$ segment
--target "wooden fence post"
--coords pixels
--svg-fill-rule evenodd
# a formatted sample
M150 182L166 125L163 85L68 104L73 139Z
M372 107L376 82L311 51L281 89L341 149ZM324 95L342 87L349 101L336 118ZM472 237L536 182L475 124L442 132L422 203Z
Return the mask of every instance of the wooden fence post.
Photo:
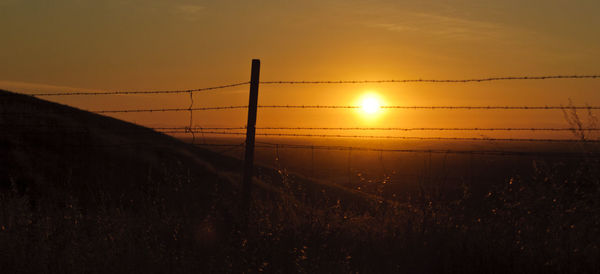
M255 138L255 128L257 116L257 107L260 69L260 60L253 58L252 62L250 88L247 127L245 147L244 167L242 193L242 210L245 210L244 222L247 222L248 215L250 207L251 192L252 178L254 174L254 166L253 164L254 160Z

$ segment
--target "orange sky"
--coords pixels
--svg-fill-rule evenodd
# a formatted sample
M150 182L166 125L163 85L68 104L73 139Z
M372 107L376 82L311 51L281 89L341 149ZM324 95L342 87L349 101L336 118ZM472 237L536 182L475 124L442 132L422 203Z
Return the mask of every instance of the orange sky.
M304 80L453 79L518 75L572 74L600 74L600 1L465 1L191 1L119 0L87 1L65 0L45 1L0 0L0 61L0 87L23 92L77 90L151 90L196 88L250 80L250 59L258 58L262 60L261 80ZM387 105L567 105L570 98L575 104L600 105L600 79L496 82L461 84L393 84L260 86L259 104L316 104L339 105L354 104L364 92L377 92ZM386 110L376 119L365 119L354 110L274 110L260 109L258 117L258 126L476 127L567 126L560 111L430 111ZM188 94L164 96L53 97L48 99L91 110L103 109L185 107L189 105ZM247 104L248 86L195 95L195 106L230 105ZM246 110L195 112L195 126L244 126ZM187 124L188 113L163 114L122 114L113 116L151 126L182 126ZM510 133L501 136L548 136L543 133ZM414 135L440 135L429 132Z

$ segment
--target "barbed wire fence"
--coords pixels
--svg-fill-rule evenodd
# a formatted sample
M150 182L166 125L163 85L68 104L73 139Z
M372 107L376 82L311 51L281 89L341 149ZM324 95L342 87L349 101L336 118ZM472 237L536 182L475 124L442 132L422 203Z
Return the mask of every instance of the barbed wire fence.
M278 109L290 111L317 110L360 110L362 106L350 105L257 104L253 97L258 95L258 85L331 85L416 83L439 84L463 84L500 81L550 80L569 79L575 80L590 79L600 79L600 75L555 75L494 77L463 79L400 79L378 80L303 80L299 81L281 80L260 81L258 76L260 69L260 60L253 60L251 81L244 81L193 89L170 90L100 91L86 92L78 91L33 93L25 95L37 97L146 95L163 95L188 94L189 102L188 107L168 108L97 109L89 111L98 114L188 112L187 125L158 127L114 129L104 129L116 133L139 134L153 134L160 133L180 137L187 135L192 138L190 144L202 148L209 148L216 153L224 155L241 151L247 156L250 149L252 159L245 158L244 169L242 207L249 209L250 178L247 163L252 171L254 148L269 149L275 152L275 161L277 168L281 170L280 149L309 150L311 155L310 176L315 177L315 150L346 152L348 183L352 183L352 157L359 152L371 152L376 153L383 170L387 174L383 158L384 153L408 153L423 154L429 157L431 167L431 154L441 154L445 157L450 154L467 155L472 163L473 155L496 156L550 157L565 158L600 158L600 152L592 151L581 152L573 151L527 151L511 149L445 149L383 148L331 145L295 144L276 142L255 141L254 136L296 138L370 139L393 140L476 142L497 142L598 144L600 140L584 138L588 133L600 131L598 125L584 126L580 123L570 123L571 127L340 127L256 126L250 119L251 115L255 118L257 109ZM378 108L390 110L455 111L544 111L561 110L566 117L567 111L588 110L600 110L600 105L576 105L566 105L383 105ZM543 138L501 138L485 136L481 134L477 137L425 136L391 135L399 132L403 133L416 132L520 132L570 132L581 138L573 139ZM201 93L250 86L250 105L196 106L194 95ZM91 134L87 126L75 126L8 123L1 119L0 126L7 134L14 132L43 135L48 134ZM232 110L248 110L248 125L240 126L200 126L194 124L196 112L227 111ZM76 112L69 109L46 111L9 111L0 109L0 116L37 117L53 114L71 114ZM144 143L89 144L61 142L62 146L82 147L115 148L149 146L163 146L160 144ZM246 136L246 142L238 143L207 142L205 135L216 136ZM354 132L375 132L380 134L355 134ZM201 143L196 142L196 134L201 134ZM11 94L0 92L2 96ZM345 134L332 133L337 131Z
M189 94L190 105L186 108L160 108L105 110L91 110L91 112L102 114L131 113L176 112L189 112L189 121L186 127L151 127L149 128L167 134L190 134L194 145L197 133L202 134L202 143L206 143L205 134L222 135L243 135L244 133L231 131L238 130L246 130L246 126L232 127L206 127L194 126L194 112L203 111L216 111L242 109L248 109L246 105L194 107L194 93L212 91L249 85L248 81L201 88L177 90L121 91L73 92L37 93L27 94L35 97L80 96L137 95L178 94L185 93ZM497 81L532 80L571 79L599 79L600 75L546 75L544 76L517 76L464 79L411 79L365 80L287 81L282 80L272 81L260 81L260 84L270 85L337 84L419 83L473 83ZM595 131L600 131L600 128L594 128L582 127L578 128L532 127L414 127L410 128L392 127L270 127L255 127L259 130L310 131L314 130L325 131L395 131L403 132L422 131L546 131L552 132ZM259 132L255 135L269 137L301 137L334 138L396 139L405 140L441 140L476 141L533 142L598 142L598 140L517 138L467 137L430 137L408 136L372 135L322 134L296 133L267 133ZM432 106L420 105L383 105L380 109L431 110L577 110L599 110L600 106L587 105L583 106L541 105L531 106L465 105L461 106L449 105ZM258 108L285 109L359 109L363 106L349 105L258 105ZM5 115L26 113L12 113L4 111Z

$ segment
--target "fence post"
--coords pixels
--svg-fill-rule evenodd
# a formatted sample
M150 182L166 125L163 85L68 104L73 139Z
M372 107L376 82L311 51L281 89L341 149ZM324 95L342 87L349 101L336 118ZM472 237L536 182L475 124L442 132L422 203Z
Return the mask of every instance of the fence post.
M255 137L255 128L257 116L257 107L260 69L260 59L253 59L252 62L250 88L247 126L245 150L243 178L242 195L242 208L245 212L244 221L247 225L247 220L250 207L251 191L252 178L254 173L254 168L253 163L254 159Z

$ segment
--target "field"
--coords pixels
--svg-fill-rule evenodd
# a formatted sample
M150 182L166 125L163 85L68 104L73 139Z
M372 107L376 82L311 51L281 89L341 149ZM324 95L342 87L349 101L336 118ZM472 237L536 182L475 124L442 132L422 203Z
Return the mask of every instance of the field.
M379 273L598 273L600 269L600 164L594 143L537 145L526 143L462 144L434 142L375 143L338 140L334 144L357 147L394 148L432 148L531 152L531 155L498 155L315 150L269 147L257 147L257 169L251 208L240 208L241 150L204 149L132 124L27 97L3 92L1 101L0 164L0 268L8 272L83 272L188 273L192 272ZM258 141L291 144L289 139L264 139ZM233 139L209 139L205 142L240 143ZM577 153L577 157L566 157L563 153Z

